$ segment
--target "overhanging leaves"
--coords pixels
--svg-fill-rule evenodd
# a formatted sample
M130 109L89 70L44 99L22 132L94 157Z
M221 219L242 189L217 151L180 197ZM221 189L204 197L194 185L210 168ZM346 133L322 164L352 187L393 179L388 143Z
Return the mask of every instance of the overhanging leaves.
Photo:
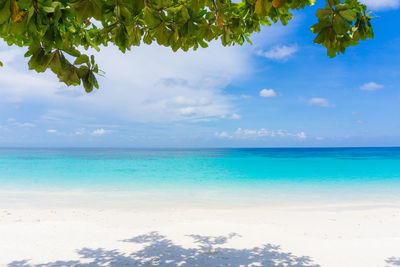
M123 52L143 43L150 44L155 41L160 45L170 47L173 51L195 49L208 46L208 42L219 38L224 46L250 42L249 36L254 32L260 31L262 26L278 22L286 25L292 17L291 10L301 9L314 4L314 0L244 0L238 3L225 0L78 0L0 0L0 37L10 45L17 45L29 49L24 56L29 57L29 68L38 72L43 72L49 69L56 74L60 81L68 85L82 84L87 92L99 87L95 74L99 74L99 68L93 58L81 53L77 48L94 49L98 50L101 45L115 44ZM317 10L318 22L310 28L317 35L314 42L327 48L328 55L332 57L344 52L346 47L358 44L358 41L374 37L370 22L371 18L366 12L366 7L355 0L327 0L326 8Z

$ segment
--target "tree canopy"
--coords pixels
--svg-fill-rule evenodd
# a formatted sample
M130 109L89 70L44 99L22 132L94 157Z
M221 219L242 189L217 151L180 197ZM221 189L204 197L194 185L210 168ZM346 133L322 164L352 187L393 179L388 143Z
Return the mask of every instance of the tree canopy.
M262 26L268 26L279 21L285 26L293 16L291 12L314 4L314 0L243 0L239 3L228 0L0 0L0 37L10 44L28 48L25 57L29 57L29 69L39 72L43 72L49 69L56 74L60 81L68 85L77 85L82 84L87 92L99 87L96 76L100 72L93 56L89 56L81 51L93 48L99 51L101 46L106 46L111 43L115 45L123 52L143 43L148 44L155 42L159 45L171 47L173 51L195 49L199 47L207 47L209 42L219 38L224 46L251 42L249 38L252 33L260 31ZM316 35L314 42L326 47L328 56L334 57L339 53L343 53L347 47L356 45L362 40L373 38L373 31L370 23L371 17L367 11L367 7L356 0L326 0L326 7L316 11L317 23L310 28Z

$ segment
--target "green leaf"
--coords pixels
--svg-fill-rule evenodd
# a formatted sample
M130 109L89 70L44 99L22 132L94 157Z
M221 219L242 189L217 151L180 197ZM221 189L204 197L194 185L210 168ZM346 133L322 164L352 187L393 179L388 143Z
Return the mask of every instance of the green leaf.
M63 69L64 71L67 70L68 64L67 66L67 61L63 54L61 52L60 57L60 59L62 71Z
M333 27L336 33L340 34L344 34L348 32L350 28L348 24L346 23L342 17L336 15L333 20Z
M170 35L167 29L162 25L160 26L159 26L156 32L157 43L160 45L166 45L168 41Z
M335 6L335 10L338 11L342 10L350 8L349 7L349 5L347 4L338 4L336 5Z
M10 4L10 0L0 0L0 10L2 10L7 3L8 1Z
M88 65L90 65L89 57L87 55L83 54L79 56L79 58L78 56L74 62L75 65L79 65L85 63Z
M188 10L185 6L183 6L178 13L178 21L181 23L187 22L190 18L190 16Z
M88 19L88 18L93 17L96 19L100 20L102 16L101 10L99 6L98 7L98 2L91 0L77 0L72 3L71 4L72 9L73 9L76 15L76 17L79 23L82 23Z
M332 10L328 9L318 9L316 13L316 16L319 18L326 18L328 17L332 14Z
M204 16L207 12L206 10L203 10L200 12L199 13L195 18L199 18Z
M261 0L257 0L255 4L255 8L254 11L257 15L261 15L262 11L263 1Z
M149 8L145 8L143 16L144 20L148 26L152 29L158 26L161 22L159 17Z
M48 6L42 6L42 9L47 13L53 13L55 11L54 7Z
M339 10L339 14L345 19L351 22L356 20L357 18L357 14L353 11L349 9L340 11Z
M88 79L89 81L94 87L98 89L99 87L97 80L95 76L92 71L89 71L89 75Z
M98 65L96 64L93 69L94 74L95 73L98 73L99 72Z
M67 47L69 48L64 48L64 50L63 51L74 57L78 57L82 54L74 47Z
M84 87L86 92L89 93L93 91L93 83L90 82L89 77L89 71L88 71L85 76L84 76L82 80L83 84Z
M2 1L3 6L0 11L0 24L2 24L9 20L11 16L10 4L11 6L10 0L4 0Z
M60 53L58 52L56 52L49 66L52 71L57 74L61 73L63 69L61 63Z
M198 12L199 8L200 10L200 5L199 0L192 0L191 3L190 7L193 12ZM200 15L200 14L196 17L200 17L204 15L205 14ZM200 13L204 11L204 10L200 12Z
M327 55L331 58L336 57L336 51L332 48L328 48L327 53Z
M314 43L319 44L323 43L325 41L327 34L326 34L327 32L325 31L321 31L316 37L314 40Z
M311 27L311 31L314 33L318 33L322 31L321 30L327 27L330 27L331 25L331 23L327 21L321 21L323 22L318 22L320 23L315 24Z

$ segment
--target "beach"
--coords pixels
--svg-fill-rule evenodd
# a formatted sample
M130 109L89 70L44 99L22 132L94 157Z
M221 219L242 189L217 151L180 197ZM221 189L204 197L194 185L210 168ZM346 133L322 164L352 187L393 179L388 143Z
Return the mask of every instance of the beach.
M400 265L400 179L399 175L400 149L386 148L336 149L234 149L148 150L94 149L18 149L0 150L0 266L14 267L73 266L274 266L372 267Z
M0 0L0 267L381 267L400 267L400 0L234 0L230 1L112 0Z
M21 201L0 206L0 266L328 266L400 266L400 248L400 203L353 203L322 206L317 203L300 206L237 206L233 203L192 205L188 203L177 204L164 199L163 203L148 199L148 205L130 208L118 201L113 205L106 199L101 200L99 194L82 194L79 199L79 193L66 194L61 198L50 193L32 194L25 192L7 194L9 199L12 194ZM79 204L79 200L86 200Z

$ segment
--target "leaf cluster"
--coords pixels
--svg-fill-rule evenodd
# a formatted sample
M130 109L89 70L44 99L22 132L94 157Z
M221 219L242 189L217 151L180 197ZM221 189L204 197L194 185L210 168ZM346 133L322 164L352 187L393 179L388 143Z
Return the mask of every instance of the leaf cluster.
M373 30L370 21L372 18L371 14L366 11L367 7L364 5L359 3L355 0L346 0L342 3L338 0L328 0L325 9L318 9L316 15L318 18L318 22L311 27L311 32L318 34L314 40L315 43L320 44L327 48L327 55L334 58L339 53L344 53L346 48L350 46L354 46L358 44L360 40L370 39L374 37Z
M208 46L209 41L220 39L224 46L250 42L249 36L254 32L260 31L262 26L278 22L286 25L293 16L291 12L314 4L314 0L243 0L239 4L228 0L0 0L0 37L9 44L28 48L25 56L30 58L29 68L38 72L43 72L49 69L56 74L60 81L68 85L77 85L82 84L87 92L99 87L96 77L101 72L93 57L81 52L93 48L99 51L101 46L114 44L123 52L143 43L148 44L155 42L159 45L171 47L173 51L195 49ZM318 34L315 41L328 48L328 55L333 56L359 41L373 36L369 15L365 13L367 8L354 0L346 0L342 3L337 0L328 0L325 8L317 11L318 23L312 27L312 31Z

